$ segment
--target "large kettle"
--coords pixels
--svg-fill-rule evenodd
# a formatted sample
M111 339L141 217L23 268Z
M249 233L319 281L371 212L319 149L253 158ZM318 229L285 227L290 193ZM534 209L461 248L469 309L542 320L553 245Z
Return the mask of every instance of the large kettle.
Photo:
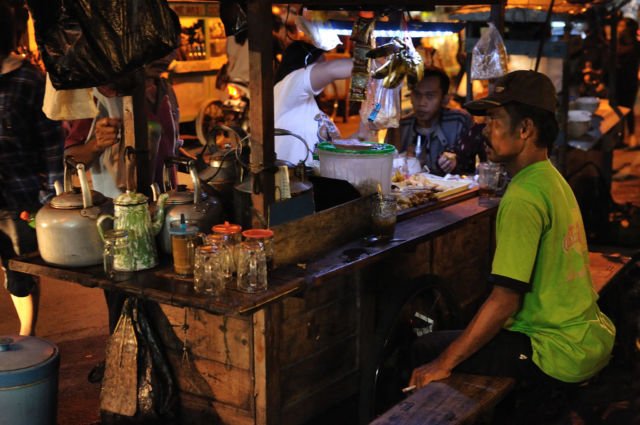
M212 226L222 221L222 206L215 197L202 194L200 183L194 160L171 157L166 159L163 170L165 190L168 197L166 202L164 224L160 239L161 250L168 254L173 253L169 231L169 223L182 217L195 224L201 232L209 232ZM186 165L192 180L193 191L187 190L184 186L172 187L170 176L170 165ZM154 199L159 198L159 191L157 185L152 185Z
M164 205L168 197L167 193L160 195L156 202L155 212L152 220L152 215L149 209L148 198L143 194L127 190L126 192L118 196L114 201L114 216L108 215L102 215L98 218L97 227L102 237L102 222L107 219L113 220L113 228L127 230L128 240L131 255L126 258L118 258L114 260L119 266L118 270L127 271L137 271L152 268L158 264L157 248L155 242L155 237L161 230L164 218Z
M64 187L62 192L57 185L57 195L47 204L40 209L36 215L36 232L40 254L45 262L57 265L75 267L95 265L102 263L103 245L96 227L96 220L100 214L112 212L113 206L111 200L98 192L90 190L84 164L77 162L70 157L66 157L64 169ZM71 168L76 170L80 184L80 189L72 187L71 174Z

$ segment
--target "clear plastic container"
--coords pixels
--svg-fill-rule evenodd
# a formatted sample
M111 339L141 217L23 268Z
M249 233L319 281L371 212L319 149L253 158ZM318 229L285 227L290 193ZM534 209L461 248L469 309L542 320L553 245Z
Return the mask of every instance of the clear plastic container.
M345 180L349 182L364 196L375 193L379 184L383 193L387 195L390 191L395 147L389 144L369 143L371 147L367 149L341 149L328 142L324 142L317 145L320 162L320 174L325 177Z

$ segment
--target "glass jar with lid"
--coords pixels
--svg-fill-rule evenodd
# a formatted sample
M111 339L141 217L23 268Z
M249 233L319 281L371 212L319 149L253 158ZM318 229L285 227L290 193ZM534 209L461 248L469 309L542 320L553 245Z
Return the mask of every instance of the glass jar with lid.
M274 234L273 230L269 229L248 229L250 230L245 230L242 234L246 240L252 240L257 241L263 244L267 263L267 268L272 271L273 267L273 259L274 255L273 240Z
M232 270L235 274L237 265L239 245L242 240L242 226L225 221L224 223L214 225L211 229L213 234L209 235L209 243L216 244L224 243L228 247L233 263Z

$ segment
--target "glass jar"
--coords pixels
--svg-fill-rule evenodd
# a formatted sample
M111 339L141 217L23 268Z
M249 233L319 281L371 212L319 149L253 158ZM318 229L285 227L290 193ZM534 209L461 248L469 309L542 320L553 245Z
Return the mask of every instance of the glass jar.
M268 271L273 269L273 261L274 253L273 242L274 232L269 229L250 229L245 231L241 234L248 240L255 240L261 242L264 246L264 248L267 264Z
M103 264L105 273L109 279L116 281L122 281L131 278L132 274L129 270L135 270L135 264L131 269L131 261L134 256L132 255L131 248L128 236L128 231L123 229L111 229L104 232Z
M263 243L255 239L247 239L240 244L237 273L237 289L244 292L254 293L263 291L267 289L267 266L265 252Z
M196 247L202 244L203 240L203 234L199 232L197 222L190 220L174 220L169 223L169 233L171 238L174 272L179 275L186 276L191 276L193 273Z
M238 253L241 241L242 241L242 226L225 221L223 224L214 225L211 229L213 233L210 237L214 241L216 237L221 238L228 247L230 251L233 262L233 267L232 272L235 273L238 260Z
M203 293L211 295L218 295L232 283L232 275L229 268L229 263L225 251L219 249L213 245L204 245L196 248L194 268L194 290L199 293Z

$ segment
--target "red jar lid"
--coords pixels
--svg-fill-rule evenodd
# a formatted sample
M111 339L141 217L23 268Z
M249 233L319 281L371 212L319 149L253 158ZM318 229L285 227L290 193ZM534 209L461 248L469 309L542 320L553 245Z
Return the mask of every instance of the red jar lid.
M268 229L248 229L250 230L245 230L242 234L245 238L254 239L266 239L271 238L274 236L274 232L272 230Z
M230 223L226 221L222 224L215 225L210 229L214 232L222 234L234 234L239 233L242 231L242 227L239 225Z

